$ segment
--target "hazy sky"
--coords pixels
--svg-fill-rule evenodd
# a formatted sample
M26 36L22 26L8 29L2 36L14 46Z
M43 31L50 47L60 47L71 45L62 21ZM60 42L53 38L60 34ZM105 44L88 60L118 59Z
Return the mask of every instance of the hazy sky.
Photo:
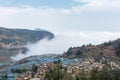
M38 27L41 28L49 30L55 32L60 32L73 31L77 32L84 31L109 31L116 32L120 30L120 0L0 0L0 26L4 27L15 28L24 28L33 29Z

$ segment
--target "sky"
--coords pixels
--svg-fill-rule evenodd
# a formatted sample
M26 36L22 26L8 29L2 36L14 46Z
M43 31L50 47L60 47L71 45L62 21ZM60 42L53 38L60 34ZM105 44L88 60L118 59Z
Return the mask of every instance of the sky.
M71 8L71 6L81 5L79 4L81 3L78 3L72 0L0 0L1 6L3 6L12 7L10 6L15 7L27 6L38 7L46 7L59 8Z
M94 31L102 31L119 32L120 26L120 5L120 0L0 0L0 25L1 27L14 28L25 28L29 29L40 28L49 30L52 32L71 32Z
M98 44L119 38L120 34L120 0L0 0L0 25L1 27L12 28L19 28L32 29L39 28L48 30L55 34L55 38L51 41L43 40L35 44L28 44L27 47L29 49L28 53L30 54L26 55L19 55L17 56L23 58L25 57L33 55L37 55L43 53L60 53L62 54L65 50L66 52L68 48L72 46L73 47L80 46L83 44L87 44L91 43L94 44Z
M100 37L103 42L107 40L112 40L120 37L118 37L118 36L120 28L120 0L0 0L0 25L1 27L12 28L19 28L32 29L39 28L48 30L52 32L56 35L65 35L67 34L68 36L72 34L71 39L73 35L82 38L87 36L90 34L91 34L87 39L88 41L92 38L94 42L94 43L98 43L99 42L98 40L94 41L96 38L92 37L95 33L98 34L94 37L100 36ZM82 33L82 37L78 35ZM108 39L108 36L112 36L110 37ZM107 32L107 36L106 34Z

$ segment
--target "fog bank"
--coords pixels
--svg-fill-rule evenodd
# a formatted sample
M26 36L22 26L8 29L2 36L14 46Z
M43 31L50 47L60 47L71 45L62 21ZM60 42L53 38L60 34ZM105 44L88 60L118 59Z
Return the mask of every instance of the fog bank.
M57 33L55 34L55 38L51 40L49 40L45 39L41 40L35 44L27 44L26 46L28 49L27 53L25 54L27 55L24 55L20 53L19 55L12 57L14 60L19 60L23 58L35 55L48 54L63 54L66 50L67 52L68 48L72 47L76 47L80 46L84 44L88 44L91 43L97 45L95 44L100 44L104 42L108 42L107 41L116 39L120 37L120 32L67 32L65 33Z

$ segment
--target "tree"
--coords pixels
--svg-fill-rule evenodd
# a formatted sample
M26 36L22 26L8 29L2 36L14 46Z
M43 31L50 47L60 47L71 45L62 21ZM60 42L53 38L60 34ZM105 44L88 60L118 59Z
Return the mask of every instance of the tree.
M11 69L11 73L13 73L14 75L15 71L14 69L13 69Z
M77 56L80 56L82 53L79 49L76 53Z
M35 74L36 73L38 68L34 63L32 66L32 70Z
M56 64L55 62L54 66L50 67L49 68L46 72L46 74L45 79L50 80L74 80L74 78L68 73L66 72L68 71L64 71L66 70L62 67L59 66L62 66L60 62L60 60L56 61L59 63Z

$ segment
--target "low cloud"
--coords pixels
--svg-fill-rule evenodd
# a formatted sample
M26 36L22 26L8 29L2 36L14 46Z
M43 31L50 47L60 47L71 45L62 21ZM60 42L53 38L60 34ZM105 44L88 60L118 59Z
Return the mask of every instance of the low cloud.
M62 54L68 50L68 48L72 47L76 47L80 46L84 44L90 44L88 43L96 44L94 45L100 44L104 42L106 42L110 40L113 40L119 38L120 34L120 33L106 32L80 32L76 33L78 32L74 33L76 32L71 33L73 32L70 32L66 33L58 33L54 36L56 36L54 39L50 40L44 39L35 44L28 44L27 47L29 50L26 54L27 55L20 54L16 56L12 57L15 60L19 60L23 58L35 55L48 54Z

